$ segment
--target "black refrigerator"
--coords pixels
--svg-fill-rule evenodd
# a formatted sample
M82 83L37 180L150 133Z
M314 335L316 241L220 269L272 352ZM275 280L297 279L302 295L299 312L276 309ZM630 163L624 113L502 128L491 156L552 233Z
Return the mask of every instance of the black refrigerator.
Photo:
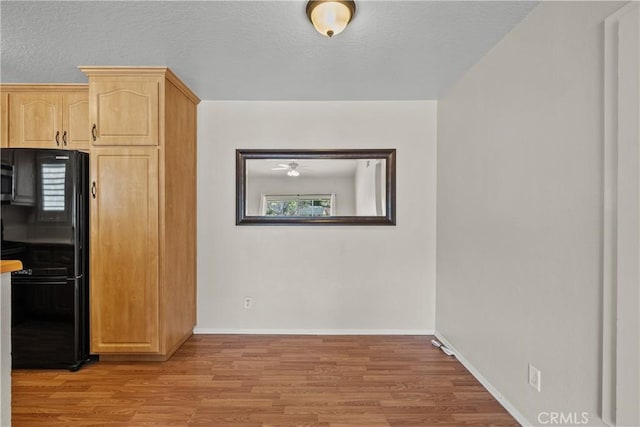
M3 194L1 209L2 225L2 258L22 260L23 270L12 273L12 368L64 368L74 371L89 359L89 306L88 175L88 154L77 151L16 148L1 150L2 166L11 178Z

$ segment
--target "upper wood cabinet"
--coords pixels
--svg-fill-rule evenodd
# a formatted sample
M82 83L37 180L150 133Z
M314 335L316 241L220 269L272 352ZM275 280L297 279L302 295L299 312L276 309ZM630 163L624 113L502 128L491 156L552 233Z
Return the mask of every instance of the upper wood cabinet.
M159 89L161 81L158 77L131 77L116 79L112 77L100 78L93 79L90 89L91 104L90 119L93 145L102 146L135 145L158 145L159 121Z
M63 122L63 132L62 139L64 148L80 150L87 150L90 145L89 133L87 129L89 121L89 108L88 95L87 91L73 93L63 94L62 100Z
M60 94L55 93L36 93L21 93L9 94L9 147L28 147L49 148L61 145L62 113Z
M51 148L89 150L88 89L86 85L2 85L2 146L16 148Z

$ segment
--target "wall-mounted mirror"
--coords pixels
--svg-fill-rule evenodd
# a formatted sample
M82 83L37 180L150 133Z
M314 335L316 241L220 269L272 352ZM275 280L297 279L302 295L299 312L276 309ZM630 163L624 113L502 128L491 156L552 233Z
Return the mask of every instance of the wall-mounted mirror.
M296 224L301 225L321 224L332 225L395 225L395 149L364 149L358 150L236 150L236 225Z

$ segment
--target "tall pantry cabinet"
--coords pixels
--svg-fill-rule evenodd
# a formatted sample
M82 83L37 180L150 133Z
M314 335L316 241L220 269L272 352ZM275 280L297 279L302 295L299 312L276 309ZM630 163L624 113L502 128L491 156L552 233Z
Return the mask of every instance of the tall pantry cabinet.
M91 352L99 354L102 360L167 360L191 334L195 324L196 268L196 109L200 99L167 67L79 67L89 77L89 93L91 220Z

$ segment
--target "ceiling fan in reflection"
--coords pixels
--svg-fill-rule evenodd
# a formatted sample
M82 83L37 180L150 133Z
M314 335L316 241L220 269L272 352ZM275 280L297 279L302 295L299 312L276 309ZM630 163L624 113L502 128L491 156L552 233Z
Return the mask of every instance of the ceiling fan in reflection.
M300 173L299 169L304 169L304 167L300 167L300 166L295 160L291 160L288 164L278 164L277 167L272 168L272 170L277 171L286 171L286 175L290 176L291 177L296 177L300 175Z

